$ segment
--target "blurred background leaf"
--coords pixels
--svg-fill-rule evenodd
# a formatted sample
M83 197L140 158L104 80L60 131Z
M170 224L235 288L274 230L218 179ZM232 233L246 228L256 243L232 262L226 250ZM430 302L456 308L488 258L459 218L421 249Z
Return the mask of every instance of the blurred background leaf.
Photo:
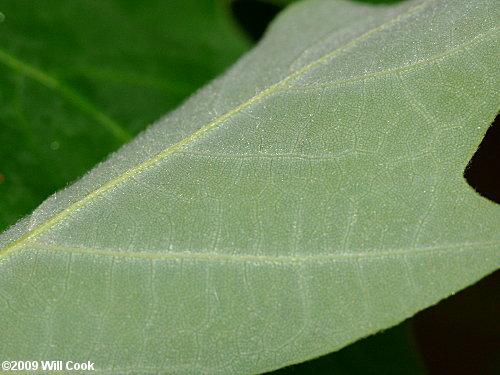
M208 81L221 73L249 48L248 39L232 20L228 4L217 0L148 1L122 0L103 1L83 0L3 0L0 4L0 11L5 17L0 29L0 232L30 212L48 196L78 178L112 151L170 110Z

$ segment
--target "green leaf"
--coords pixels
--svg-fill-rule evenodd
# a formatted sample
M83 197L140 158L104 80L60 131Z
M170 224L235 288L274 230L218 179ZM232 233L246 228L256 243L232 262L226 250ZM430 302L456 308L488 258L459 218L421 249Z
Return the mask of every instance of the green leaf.
M0 173L3 177L0 183L0 231L28 214L48 196L81 176L90 168L167 111L174 108L191 93L219 74L246 49L247 44L230 22L227 8L218 0L148 1L146 6L131 0L90 1L86 0L3 0L0 9L6 18L0 25L0 149Z
M395 324L490 273L498 267L500 207L476 194L461 175L497 110L498 8L495 1L409 1L396 6L372 6L349 2L317 0L293 5L275 22L261 44L221 77L70 187L53 195L28 217L0 236L1 358L28 359L93 360L99 373L179 373L251 374L271 370L337 350L358 339Z

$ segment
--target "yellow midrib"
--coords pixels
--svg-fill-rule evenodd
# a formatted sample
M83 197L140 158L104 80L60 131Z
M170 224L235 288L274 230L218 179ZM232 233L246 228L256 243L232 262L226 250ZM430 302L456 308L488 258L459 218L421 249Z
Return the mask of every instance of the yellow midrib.
M423 248L409 248L381 251L348 252L344 253L309 255L259 255L237 254L206 253L194 252L157 252L159 253L115 251L113 250L57 246L41 244L33 244L26 248L31 250L35 250L106 256L136 259L163 260L195 260L260 263L299 263L335 261L339 261L345 259L359 259L376 258L395 257L409 255L436 254L441 252L467 250L475 250L479 248L498 246L499 242L475 242L455 245Z
M227 112L201 128L192 134L140 164L134 167L117 177L111 180L42 223L34 229L4 248L0 255L0 260L6 258L17 250L21 250L28 241L44 233L54 225L89 202L135 175L173 154L177 151L213 129L226 120L239 112L273 93L280 87L285 85L286 83L312 69L347 49L366 39L374 34L420 10L436 0L427 0L392 19L372 29L331 52L325 55L284 78L280 81L272 85L240 105Z

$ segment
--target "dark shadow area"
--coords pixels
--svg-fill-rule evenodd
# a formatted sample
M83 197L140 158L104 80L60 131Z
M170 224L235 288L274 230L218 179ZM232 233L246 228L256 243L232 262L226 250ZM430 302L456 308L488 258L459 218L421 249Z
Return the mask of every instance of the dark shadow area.
M419 313L412 319L415 337L423 361L429 375L489 375L500 374L500 321L499 317L500 309L500 272L496 272L478 283L443 301L438 304Z
M270 22L283 8L283 7L273 4L265 2L253 0L236 0L231 3L231 11L234 17L250 38L255 42L261 38Z
M394 4L406 1L404 0L354 0L354 1L371 4L385 4L389 5L390 4Z
M500 204L500 128L499 124L500 120L500 116L497 116L494 122L487 131L485 136L475 154L471 159L464 172L464 177L470 186L474 188L480 195L490 200Z
M423 375L423 369L413 341L411 329L408 323L404 323L366 338L346 347L339 351L308 361L267 373L267 375L351 375L355 374L378 375Z

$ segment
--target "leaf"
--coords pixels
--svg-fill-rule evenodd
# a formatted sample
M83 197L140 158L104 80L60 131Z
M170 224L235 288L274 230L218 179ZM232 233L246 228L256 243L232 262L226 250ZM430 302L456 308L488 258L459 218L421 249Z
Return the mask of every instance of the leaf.
M371 6L342 1L315 1L296 4L274 23L263 42L225 74L70 187L52 196L28 217L0 236L1 357L94 361L99 373L179 373L254 374L309 359L338 349L358 339L396 324L498 268L500 207L475 194L461 175L497 110L498 12L495 1L411 1L395 6Z
M40 2L31 0L3 0L0 5L0 11L7 17L0 25L0 120L0 171L5 181L0 184L0 232L30 212L52 193L78 178L110 152L116 150L130 135L134 135L167 111L174 108L192 92L220 73L245 50L247 44L229 21L222 3L216 0L148 1L147 8L134 1L45 0Z

